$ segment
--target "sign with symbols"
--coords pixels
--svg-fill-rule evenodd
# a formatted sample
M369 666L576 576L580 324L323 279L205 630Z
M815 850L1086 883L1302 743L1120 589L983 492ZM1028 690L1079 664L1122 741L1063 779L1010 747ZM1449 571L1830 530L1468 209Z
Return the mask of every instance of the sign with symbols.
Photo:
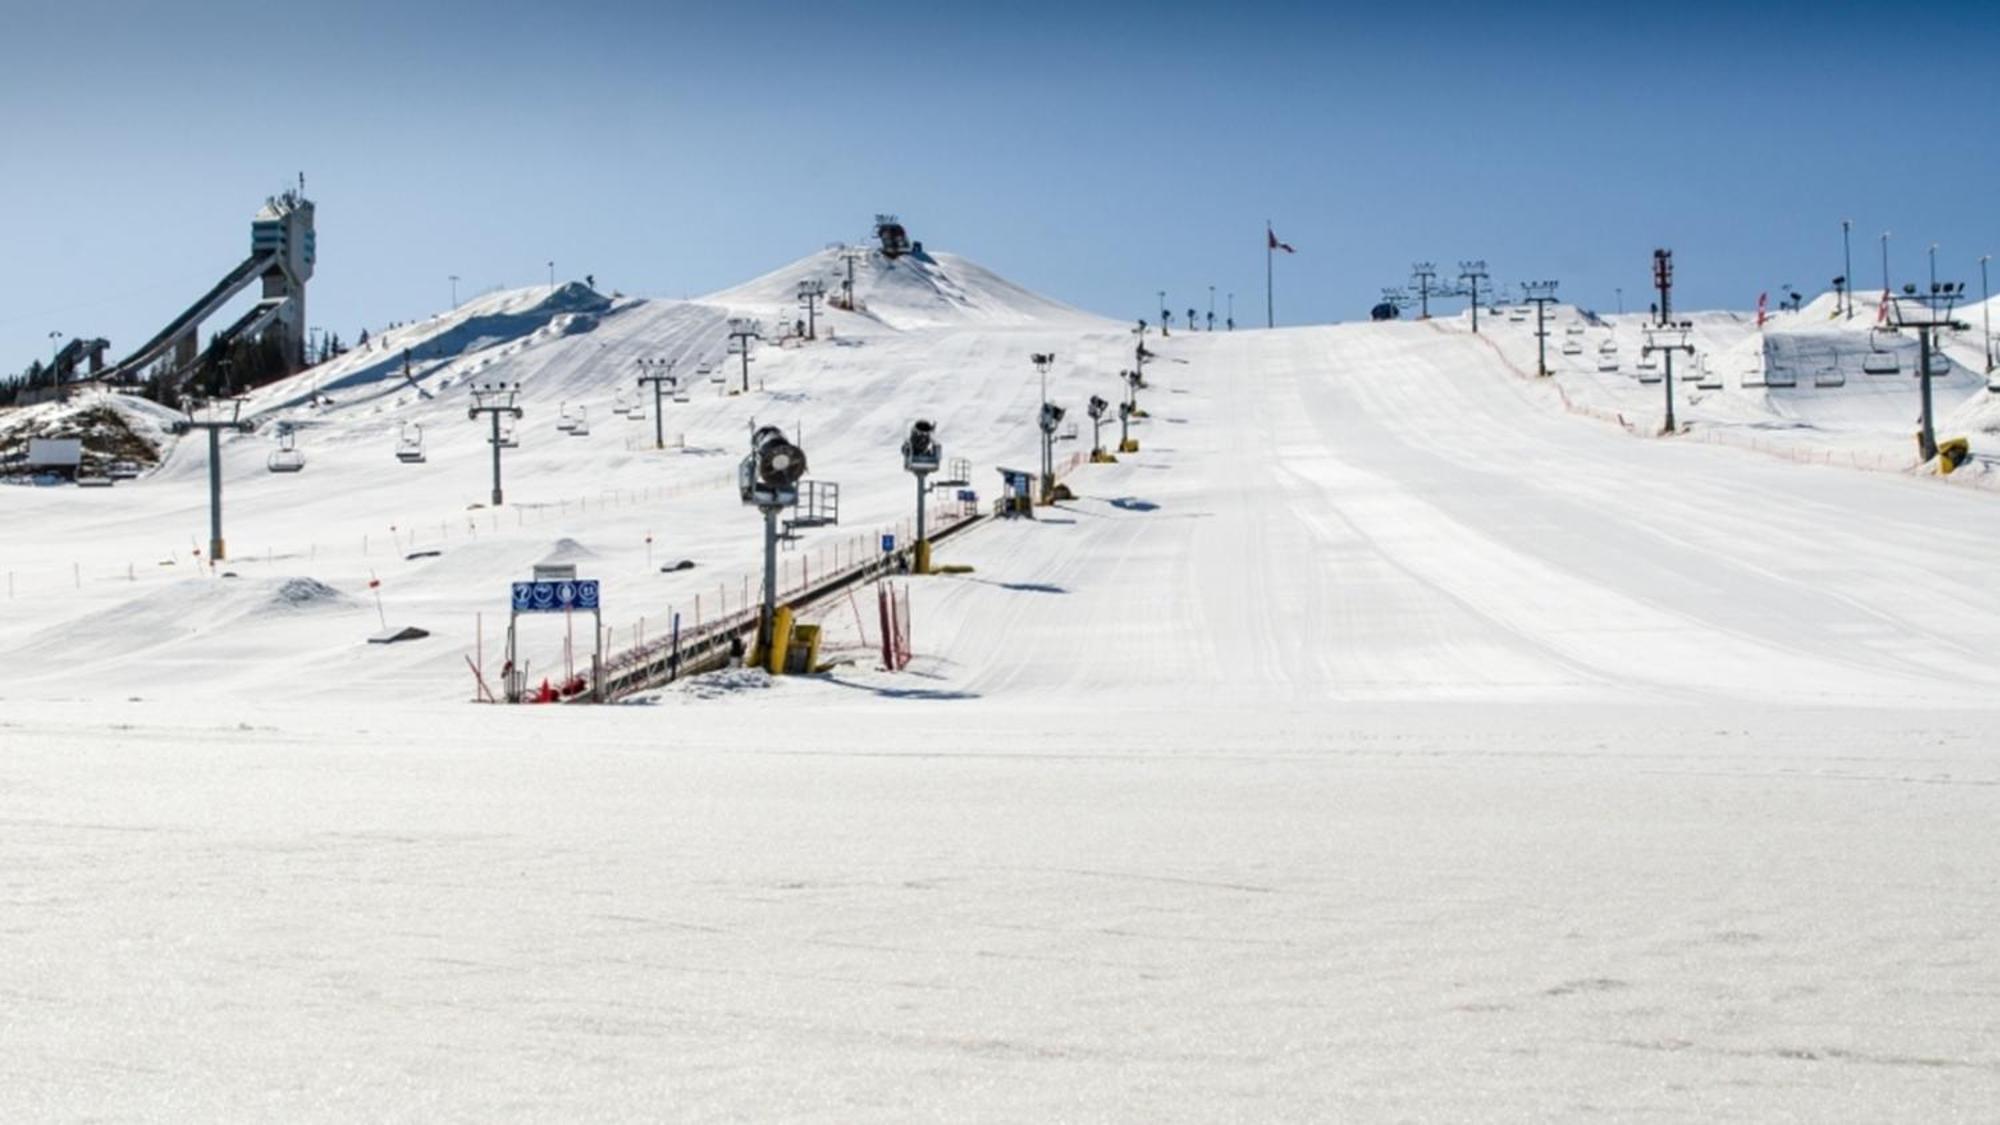
M975 491L970 489L959 489L957 495L957 499L963 503L977 503L977 496Z
M895 536L892 534L883 534L881 537L881 551L886 554L895 552Z
M600 608L598 580L567 580L516 582L512 583L512 606L515 613L524 613L580 611L593 612Z

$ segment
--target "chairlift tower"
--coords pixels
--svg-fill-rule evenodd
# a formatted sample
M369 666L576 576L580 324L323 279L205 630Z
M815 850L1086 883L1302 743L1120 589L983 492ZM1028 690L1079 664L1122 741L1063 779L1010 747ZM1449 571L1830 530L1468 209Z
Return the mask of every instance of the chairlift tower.
M1954 319L1952 309L1965 293L1963 282L1932 282L1928 294L1918 292L1915 285L1905 285L1902 295L1893 299L1894 321L1898 328L1915 328L1920 339L1919 370L1921 404L1919 446L1922 461L1928 462L1937 456L1938 448L1935 436L1931 382L1936 333L1943 329L1963 330L1969 326Z
M761 324L753 319L745 318L730 318L729 325L730 350L741 356L742 393L748 393L748 365L750 345L749 341L753 339L761 339Z
M483 413L489 418L491 426L490 443L493 451L491 504L496 507L503 503L502 477L502 453L504 446L501 428L502 417L507 417L517 421L523 417L523 411L516 403L519 390L519 383L496 382L472 387L474 403L468 410L468 418L476 422Z
M843 295L843 307L850 312L855 311L854 292L854 268L856 261L865 256L867 252L856 247L847 246L842 248L840 254L845 266L845 276L842 283Z
M656 449L664 450L663 415L663 396L668 389L677 389L677 378L671 374L676 361L672 359L641 358L636 362L641 371L636 384L642 387L651 384L653 391L656 437Z
M1428 306L1428 299L1437 275L1436 263L1426 261L1414 263L1412 267L1412 279L1419 289L1420 319L1425 320L1429 319Z
M1656 352L1664 353L1664 374L1665 416L1663 433L1670 435L1677 432L1674 393L1673 356L1677 352L1684 352L1692 357L1697 349L1688 339L1693 326L1691 320L1677 323L1663 323L1646 329L1646 341L1641 350L1642 356L1649 356Z
M930 546L927 535L926 511L927 477L939 469L943 451L936 439L934 422L920 418L913 423L902 449L905 469L917 478L917 502L912 571L917 574L930 574Z
M1554 280L1523 282L1524 299L1536 306L1536 333L1538 353L1538 375L1548 377L1551 373L1546 364L1546 342L1547 336L1545 315L1547 306L1555 301L1558 282Z
M170 433L184 435L196 430L206 431L208 441L208 454L211 536L208 554L211 562L221 562L226 557L222 526L222 483L220 445L221 434L226 431L248 433L254 430L254 422L240 418L242 404L240 400L229 400L229 416L222 419L215 400L209 400L205 407L207 418L196 418L192 399L184 402L185 417L170 424Z
M1489 277L1485 260L1462 260L1460 264L1461 272L1458 279L1464 283L1471 298L1471 332L1478 334L1478 317L1481 283Z
M1057 425L1063 414L1062 409L1051 404L1048 398L1047 377L1055 359L1054 353L1033 353L1031 360L1041 379L1039 425L1041 432L1041 490L1044 504L1052 503L1054 484L1053 461L1053 443Z
M823 281L814 279L799 282L797 288L799 303L808 311L807 326L807 340L816 340L816 319L817 303L825 295L825 285Z
M797 504L799 483L808 466L803 449L789 441L777 426L763 426L752 432L750 452L739 465L739 491L743 503L758 508L764 519L764 579L762 605L758 627L757 659L767 659L772 649L776 616L778 517L782 511Z

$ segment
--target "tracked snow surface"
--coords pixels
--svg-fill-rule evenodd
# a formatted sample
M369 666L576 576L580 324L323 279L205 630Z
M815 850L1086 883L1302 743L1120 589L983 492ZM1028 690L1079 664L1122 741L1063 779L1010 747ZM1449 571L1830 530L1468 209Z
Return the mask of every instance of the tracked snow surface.
M603 707L474 705L473 666L495 675L510 582L553 560L601 580L613 649L754 599L759 523L732 486L752 423L783 425L841 492L841 521L786 550L782 582L799 583L906 531L914 490L896 452L911 419L928 416L987 504L1004 467L1033 467L1040 384L1029 353L1055 352L1048 393L1082 423L1059 457L1089 448L1088 395L1117 400L1135 337L946 254L857 264L857 309L823 311L819 341L777 344L801 281L844 281L838 255L821 254L701 301L608 298L577 285L486 296L253 396L258 432L224 441L226 562L208 566L204 443L171 443L158 470L112 488L2 487L0 639L0 1117L39 1119L1553 1120L1987 1120L2000 1096L1999 843L1999 498L1911 466L1912 379L1848 374L1842 386L1747 387L1738 377L1766 347L1750 317L1703 313L1695 334L1723 385L1682 387L1689 433L1657 438L1660 386L1638 381L1639 322L1556 309L1556 378L1533 379L1533 320L1435 321L1153 337L1136 454L1066 470L1074 500L944 540L937 559L972 572L907 579L915 661L884 672L872 590L822 609L831 670L809 678L721 672ZM473 384L523 386L501 508L486 507L492 451L466 411ZM1955 340L1940 417L1993 414L1974 358ZM1871 334L1809 304L1819 335L1786 355L1870 351ZM570 622L523 620L529 669L561 669ZM638 361L675 360L658 450ZM724 350L731 316L766 322L747 368ZM303 472L267 472L279 424L294 426ZM408 624L431 636L390 646L366 638ZM1597 369L1612 336L1625 367Z

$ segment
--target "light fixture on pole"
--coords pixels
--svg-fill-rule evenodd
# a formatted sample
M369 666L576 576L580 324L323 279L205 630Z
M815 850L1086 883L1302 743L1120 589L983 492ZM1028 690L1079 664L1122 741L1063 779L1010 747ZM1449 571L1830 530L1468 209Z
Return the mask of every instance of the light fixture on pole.
M207 433L211 537L209 547L210 563L223 561L226 556L222 525L222 480L220 446L220 437L223 431L250 433L255 429L254 422L240 418L241 400L230 399L228 418L222 417L215 399L209 399L205 406L206 418L197 418L192 400L183 400L184 417L171 423L168 430L175 435L183 435L199 429Z
M1932 283L1928 293L1919 293L1914 285L1905 285L1902 295L1892 299L1894 322L1898 328L1915 328L1919 335L1920 427L1918 441L1921 461L1928 462L1939 455L1935 435L1931 381L1934 369L1934 356L1941 357L1936 351L1936 334L1943 329L1962 330L1970 326L1956 320L1952 314L1953 307L1963 296L1963 282Z
M502 417L517 421L523 417L523 412L516 402L519 390L519 383L494 382L472 387L474 402L468 411L468 418L476 422L482 414L488 416L491 426L489 441L493 449L491 504L497 507L503 503L502 477L502 450L510 444L502 437Z
M1547 306L1556 300L1555 294L1559 283L1554 280L1524 282L1523 287L1525 299L1536 306L1536 331L1538 354L1538 373L1545 378L1551 374L1546 364L1546 341L1547 337L1545 315Z
M1983 322L1982 331L1984 340L1985 372L1990 375L1995 370L1995 359L1991 326L1991 299L1988 281L1988 264L1991 258L1989 254L1979 257L1982 287L1982 314Z
M758 646L753 661L766 662L772 654L776 614L778 513L797 504L799 482L807 468L805 453L774 426L763 426L751 435L751 451L739 465L739 490L743 504L757 507L764 519L764 574L762 603L758 625Z
M905 469L915 476L917 485L917 502L914 544L912 550L912 571L917 574L930 574L930 546L927 536L926 511L927 477L938 470L942 456L941 446L936 439L934 422L920 419L913 423L902 449Z
M1466 284L1466 290L1471 299L1471 332L1478 334L1478 318L1481 283L1489 277L1485 260L1462 260L1460 264L1461 272L1458 279Z
M1852 219L1843 219L1841 223L1843 239L1843 274L1836 282L1837 296L1843 300L1845 319L1852 319L1853 313L1851 286L1852 271L1851 250L1851 241Z
M657 359L641 358L636 362L641 372L636 382L641 387L651 384L653 388L654 410L656 427L656 449L664 449L663 420L663 395L669 389L677 389L677 378L671 374L676 361L672 359Z

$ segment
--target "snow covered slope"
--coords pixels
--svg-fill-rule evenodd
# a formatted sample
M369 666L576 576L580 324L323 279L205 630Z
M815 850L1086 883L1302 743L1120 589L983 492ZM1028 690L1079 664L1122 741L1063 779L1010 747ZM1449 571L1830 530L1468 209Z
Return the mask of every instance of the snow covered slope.
M787 576L862 551L909 513L912 485L895 451L911 418L928 416L989 498L997 467L1033 464L1039 381L1028 354L1055 351L1051 398L1115 397L1135 341L1123 327L1071 317L906 328L837 313L837 341L761 350L667 406L668 447L613 409L645 357L719 363L726 317L785 294L781 278L762 297L613 303L578 332L541 326L450 360L492 362L410 386L354 382L328 407L270 404L302 426L303 474L267 474L268 432L225 446L230 579L191 565L207 519L201 456L184 445L155 478L109 490L0 489L14 535L0 540L0 837L17 870L0 946L0 1117L712 1118L1980 1120L2000 1096L1993 933L2000 610L1984 561L2000 551L1994 496L1910 474L1812 466L1564 411L1642 409L1658 389L1590 370L1526 379L1534 341L1516 324L1408 323L1157 337L1136 452L1068 475L1076 500L947 540L938 557L973 572L908 580L917 661L892 675L868 658L873 609L860 597L823 618L837 666L819 678L720 675L611 708L471 707L466 657L495 658L508 581L555 557L601 579L618 640L745 598L759 534L728 482L752 420L800 429L817 478L841 482L844 520L786 553ZM472 377L522 380L527 413L506 461L507 505L484 507L491 454L463 409ZM545 618L522 630L536 668L559 662L562 624ZM1698 320L1703 346L1721 352L1755 330L1724 313ZM430 627L428 640L383 648L362 641L383 622ZM1742 422L1777 421L1767 394L1725 392ZM425 464L393 459L402 424L424 426Z

